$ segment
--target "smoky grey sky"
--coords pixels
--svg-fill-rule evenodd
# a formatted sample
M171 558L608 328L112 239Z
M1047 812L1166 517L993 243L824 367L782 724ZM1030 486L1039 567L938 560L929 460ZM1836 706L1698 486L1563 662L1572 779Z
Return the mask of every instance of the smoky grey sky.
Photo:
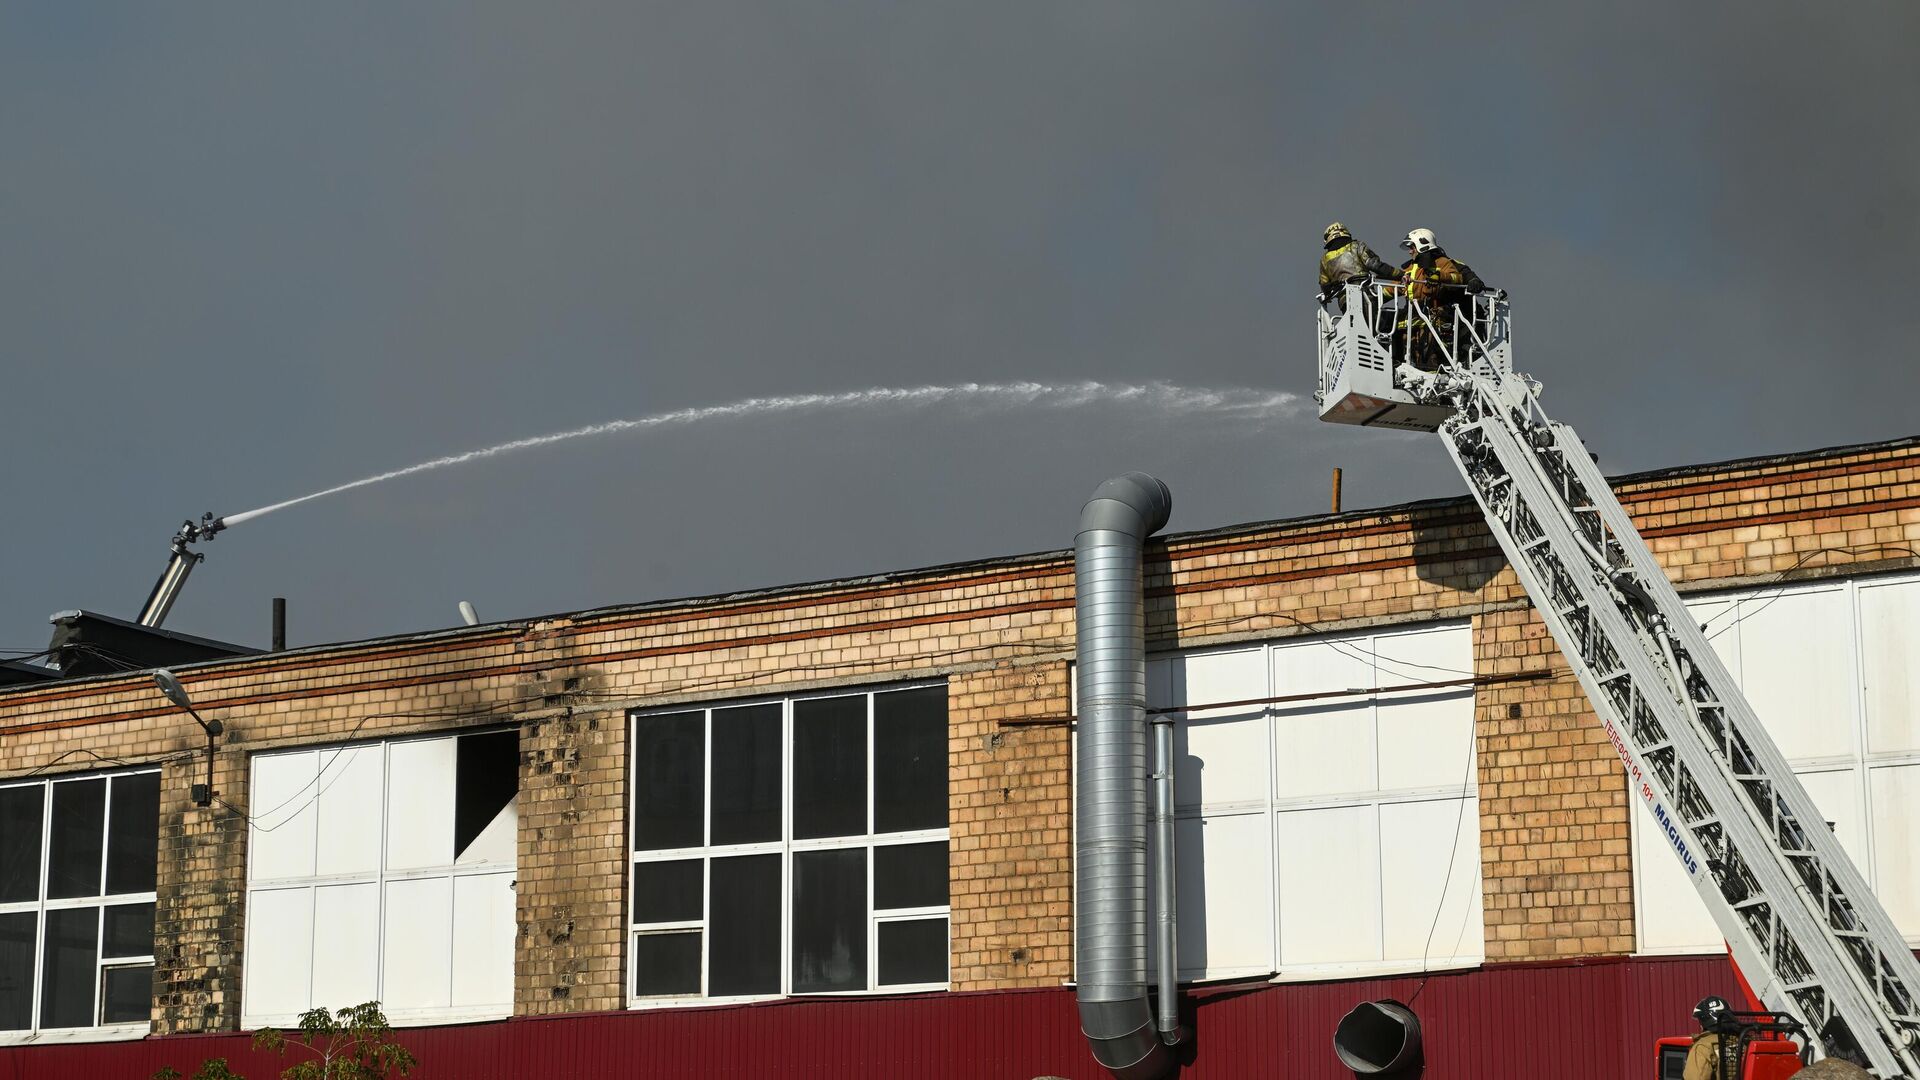
M1418 224L1514 297L1517 357L1613 472L1912 434L1920 318L1909 254L1920 244L1918 9L1910 4L834 3L0 5L0 422L9 560L0 588L0 647L39 648L58 608L134 615L183 516L240 511L420 460L552 430L749 396L965 381L1091 379L1310 390L1313 270L1321 227L1339 217L1382 252ZM270 596L289 596L295 645L453 625L463 598L490 620L1068 546L1080 501L1106 475L1140 467L1171 483L1177 530L1321 512L1331 466L1344 466L1349 507L1461 492L1432 439L1338 428L1298 416L1217 423L1129 409L1035 412L974 409L797 417L611 436L408 478L262 517L215 539L168 627L264 645Z

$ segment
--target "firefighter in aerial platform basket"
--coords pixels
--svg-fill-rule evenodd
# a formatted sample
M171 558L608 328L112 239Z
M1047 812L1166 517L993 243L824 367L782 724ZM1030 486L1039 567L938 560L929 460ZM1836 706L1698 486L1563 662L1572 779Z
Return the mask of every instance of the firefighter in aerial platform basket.
M1395 271L1362 242L1355 239L1345 225L1337 221L1328 225L1323 233L1323 251L1319 265L1319 293L1323 303L1331 300L1337 303L1343 314L1347 306L1345 285L1352 282L1364 282L1371 278L1393 280Z
M1405 360L1418 370L1430 372L1440 370L1449 351L1457 348L1455 336L1457 310L1463 301L1486 290L1486 285L1470 267L1446 254L1431 229L1417 228L1409 231L1400 246L1411 255L1395 275L1403 284L1409 306L1400 325L1408 345Z

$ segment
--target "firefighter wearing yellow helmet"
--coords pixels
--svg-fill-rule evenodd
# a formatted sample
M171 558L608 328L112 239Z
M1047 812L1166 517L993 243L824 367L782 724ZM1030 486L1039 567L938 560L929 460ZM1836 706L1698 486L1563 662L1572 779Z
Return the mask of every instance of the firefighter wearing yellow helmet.
M1319 266L1319 290L1323 299L1336 299L1342 312L1346 310L1345 284L1354 281L1363 281L1371 277L1386 280L1394 278L1394 271L1366 245L1354 238L1346 226L1339 222L1333 222L1323 231L1323 251Z

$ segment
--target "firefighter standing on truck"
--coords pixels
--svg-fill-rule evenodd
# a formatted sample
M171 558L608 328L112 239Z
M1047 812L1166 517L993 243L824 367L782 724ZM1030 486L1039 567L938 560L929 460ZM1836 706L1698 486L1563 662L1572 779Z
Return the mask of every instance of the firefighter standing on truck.
M1336 221L1327 226L1323 233L1323 252L1319 265L1319 290L1322 298L1335 300L1344 314L1346 307L1345 284L1354 281L1363 281L1371 277L1390 281L1396 276L1395 271L1362 242L1355 239L1345 225Z
M1738 1037L1731 1034L1729 1003L1717 996L1710 996L1701 1000L1692 1013L1701 1026L1701 1032L1694 1037L1684 1065L1682 1080L1739 1080L1740 1069Z
M1400 243L1411 256L1396 274L1405 286L1405 295L1412 305L1403 324L1408 334L1408 362L1420 371L1438 371L1448 354L1442 343L1452 346L1457 307L1463 299L1483 292L1487 286L1469 266L1450 257L1438 244L1431 229L1413 228Z

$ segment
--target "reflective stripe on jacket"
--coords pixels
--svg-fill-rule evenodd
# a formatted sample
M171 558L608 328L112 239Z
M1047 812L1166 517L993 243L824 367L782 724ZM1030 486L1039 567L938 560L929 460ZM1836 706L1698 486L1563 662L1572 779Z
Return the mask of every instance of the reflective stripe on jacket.
M1322 294L1353 279L1371 276L1389 280L1394 276L1393 270L1361 241L1350 239L1346 244L1322 253L1319 270L1319 287Z

